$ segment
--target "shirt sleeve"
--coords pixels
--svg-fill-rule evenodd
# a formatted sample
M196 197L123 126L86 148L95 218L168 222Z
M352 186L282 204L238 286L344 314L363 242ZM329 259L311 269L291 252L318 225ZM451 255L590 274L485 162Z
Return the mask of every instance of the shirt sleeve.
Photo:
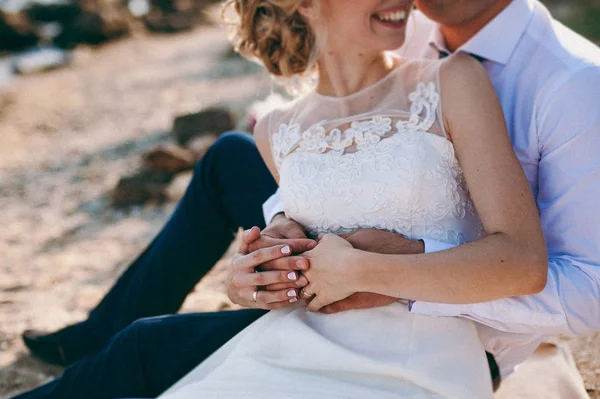
M265 220L267 226L276 215L284 212L284 206L280 196L279 189L271 196L266 201L263 205L263 213Z
M424 252L426 253L430 253L437 252L449 249L455 247L455 245L447 243L429 239L423 239L424 245Z
M534 115L539 143L540 157L538 171L537 204L548 250L549 260L548 282L544 290L536 295L509 298L483 303L456 305L415 302L410 310L416 313L435 316L464 316L500 330L509 332L551 334L561 333L586 334L600 330L600 113L598 107L600 88L600 68L596 66L583 70L556 88L536 110Z

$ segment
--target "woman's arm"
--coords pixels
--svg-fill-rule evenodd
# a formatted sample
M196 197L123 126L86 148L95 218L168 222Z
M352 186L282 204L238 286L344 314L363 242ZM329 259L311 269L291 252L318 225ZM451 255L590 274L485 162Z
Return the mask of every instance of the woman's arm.
M544 288L547 276L547 254L537 210L527 181L510 143L502 111L494 90L486 73L478 62L466 55L456 55L442 66L441 77L442 102L447 130L451 136L475 206L487 234L485 238L441 252L411 255L381 255L355 250L332 238L319 251L322 256L327 248L337 247L335 256L341 266L332 268L331 273L343 274L351 293L364 291L421 301L449 303L469 303L482 302L505 297L538 293ZM327 291L332 286L318 287L313 284L318 279L307 276L312 283L307 288L308 292ZM308 253L312 274L317 270L312 254ZM313 308L322 304L318 301Z

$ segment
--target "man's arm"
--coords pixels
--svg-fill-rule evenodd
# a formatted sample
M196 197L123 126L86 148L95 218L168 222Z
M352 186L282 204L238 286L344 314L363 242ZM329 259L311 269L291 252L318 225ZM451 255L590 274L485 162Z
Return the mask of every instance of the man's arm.
M423 253L428 243L421 240L411 240L406 238L399 234L373 229L359 229L349 234L342 235L354 248L369 252L385 254L410 254ZM400 299L399 298L368 292L358 292L342 300L323 307L319 312L328 314L355 309L366 309L390 305ZM437 244L445 247L445 243L438 243L430 240L429 244L433 246Z
M582 71L548 95L548 102L539 107L535 117L540 146L537 204L549 254L549 269L547 285L541 293L535 295L502 299L489 302L467 305L453 305L416 302L412 307L412 312L429 315L452 316L464 315L500 330L523 333L565 333L586 334L600 329L600 210L598 206L600 194L600 114L597 108L600 89L600 67L595 66Z

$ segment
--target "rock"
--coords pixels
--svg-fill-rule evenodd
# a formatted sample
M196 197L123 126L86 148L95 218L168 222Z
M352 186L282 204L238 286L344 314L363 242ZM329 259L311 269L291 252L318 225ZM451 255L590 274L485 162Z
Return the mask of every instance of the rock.
M165 145L160 145L143 155L143 160L144 166L153 171L158 172L163 172L169 174L175 174L181 171L192 169L194 166L196 159L194 152L172 144L163 144Z
M63 1L59 0L55 1L47 1L47 0L42 3L38 2L34 2L26 11L28 16L31 21L40 22L57 22L65 24L71 23L81 12L78 2L67 0Z
M150 0L150 9L143 19L146 26L149 30L156 32L172 33L190 29L194 26L207 23L204 10L207 5L217 2L218 1L198 0Z
M170 12L164 12L154 8L149 11L143 18L145 24L148 29L153 32L172 33L188 30L192 28L194 24L193 21L193 15L190 11Z
M22 12L8 13L0 10L0 50L15 51L24 49L35 45L39 39L35 31L35 28L28 19L26 14Z
M217 136L225 132L232 130L235 126L235 120L233 116L228 110L221 108L210 108L199 112L177 117L175 118L172 132L177 142L185 147L192 138L210 135Z
M115 188L112 194L112 204L116 207L124 207L143 204L151 200L160 202L164 202L167 198L166 190L174 175L166 173L154 172L148 169L143 169L135 174L121 179Z
M55 39L55 43L59 46L65 48L71 48L81 43L98 44L127 35L130 30L130 23L127 8L120 9L115 7L109 7L96 10L83 12L75 17L70 23L64 25L62 33Z

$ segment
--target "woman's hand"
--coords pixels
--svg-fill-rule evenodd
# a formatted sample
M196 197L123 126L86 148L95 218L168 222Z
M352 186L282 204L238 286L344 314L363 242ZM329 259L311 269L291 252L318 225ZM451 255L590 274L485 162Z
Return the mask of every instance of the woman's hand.
M351 260L354 249L348 241L336 235L328 234L321 238L316 248L303 254L309 261L311 268L303 273L310 283L302 290L307 296L314 295L307 305L309 311L317 311L325 306L348 297L358 290L358 280L355 276L355 269Z
M232 302L249 308L274 309L290 306L297 301L297 288L301 288L308 283L305 276L300 275L298 271L288 269L257 271L260 266L277 259L291 259L296 258L296 262L290 262L289 265L297 265L301 259L300 266L294 266L301 270L305 270L309 267L306 259L296 256L292 256L292 247L288 244L275 245L250 251L250 245L260 238L261 232L257 226L243 233L239 251L231 260L226 281L227 293ZM280 288L272 289L276 286Z

